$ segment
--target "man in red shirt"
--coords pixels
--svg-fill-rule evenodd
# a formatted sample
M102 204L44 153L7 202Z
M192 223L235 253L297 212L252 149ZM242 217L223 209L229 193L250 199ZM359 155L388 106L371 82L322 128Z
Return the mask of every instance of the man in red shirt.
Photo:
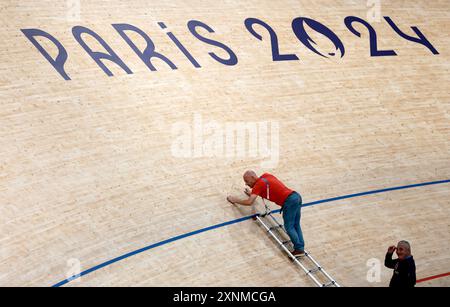
M300 194L288 188L279 180L273 175L266 173L259 178L254 171L246 171L243 177L245 182L252 190L247 189L246 194L250 197L244 200L228 195L227 200L233 204L237 204L247 206L251 206L258 196L273 202L282 207L284 226L294 246L294 251L292 252L294 256L300 256L304 255L304 240L300 225L302 198Z

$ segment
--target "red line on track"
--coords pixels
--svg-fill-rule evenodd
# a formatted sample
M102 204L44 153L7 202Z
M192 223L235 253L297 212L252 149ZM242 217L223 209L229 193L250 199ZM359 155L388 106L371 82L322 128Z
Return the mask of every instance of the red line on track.
M444 277L449 276L450 276L450 272L446 272L448 273L445 273L429 277L421 279L416 281L416 283L420 283L431 280Z

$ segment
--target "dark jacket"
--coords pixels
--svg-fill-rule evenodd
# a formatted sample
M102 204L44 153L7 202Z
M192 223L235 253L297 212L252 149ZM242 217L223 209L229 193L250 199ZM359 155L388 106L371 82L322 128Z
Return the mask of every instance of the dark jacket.
M412 256L407 257L406 259L402 260L397 259L393 260L392 257L393 254L387 252L385 259L385 266L394 270L393 276L390 282L389 287L414 287L416 283L416 273L415 262Z

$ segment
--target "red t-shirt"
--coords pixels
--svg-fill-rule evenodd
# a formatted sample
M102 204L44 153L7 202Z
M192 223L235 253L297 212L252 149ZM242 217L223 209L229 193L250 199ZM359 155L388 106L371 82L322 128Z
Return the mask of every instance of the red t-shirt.
M279 205L279 206L283 206L284 202L293 191L285 186L285 185L274 176L270 174L265 173L257 180L252 190L252 194L255 194L261 197L269 200ZM263 178L267 180L269 184L269 199L267 196L267 185L265 181L260 178Z

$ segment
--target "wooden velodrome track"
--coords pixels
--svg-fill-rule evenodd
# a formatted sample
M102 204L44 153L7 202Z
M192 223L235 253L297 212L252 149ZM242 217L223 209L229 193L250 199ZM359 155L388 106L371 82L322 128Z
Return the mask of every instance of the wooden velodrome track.
M405 188L338 199L303 208L301 221L308 249L336 280L344 286L386 286L393 272L382 265L387 246L403 239L410 240L417 267L417 278L422 279L450 272L450 73L450 5L448 1L381 1L377 8L367 1L260 1L84 1L4 1L0 5L1 22L0 127L0 286L314 286L309 279L299 272L253 220L233 221L254 214L254 209L237 208L224 201L227 194L241 192L243 172L247 169L273 173L302 194L305 203L393 187ZM174 140L173 127L182 122L193 129L199 116L205 122L227 123L264 122L279 124L279 163L264 167L265 156L178 156L173 152ZM304 15L331 28L345 45L345 56L322 57L307 49L292 32L291 21ZM76 25L96 31L133 73L127 73L112 61L103 61L114 76L108 77L71 34ZM158 58L151 61L157 70L152 72L112 26L118 23L132 24L152 38L157 50L168 57L179 68L175 70ZM21 30L39 29L53 35L69 53L65 69L71 80L66 81ZM353 25L362 35L358 38L344 25L345 16L356 16L366 20L373 9L379 9L380 19L369 22L377 32L378 49L394 49L398 56L371 56L367 29L360 24ZM244 21L251 17L263 20L272 27L278 38L280 54L296 54L300 60L273 61L268 31L256 24L253 29L264 38L258 41L245 27ZM238 58L237 65L224 65L210 55L231 59L225 49L198 40L187 28L189 20L198 20L215 30L197 29L202 36L229 46ZM396 34L382 16L389 16L406 34L415 35L410 26L417 26L439 53L434 55L426 46L409 41ZM374 283L367 280L369 258L381 260L381 279ZM166 35L170 30L202 67L196 68ZM328 38L309 30L323 54L336 50ZM36 39L54 60L58 51L51 41L41 37ZM449 275L417 284L421 286L450 286ZM93 51L106 52L93 37L85 34L83 38ZM144 40L135 33L129 35L142 51ZM70 281L65 279L77 273L79 268L83 276ZM168 28L164 30L157 23L162 21Z

